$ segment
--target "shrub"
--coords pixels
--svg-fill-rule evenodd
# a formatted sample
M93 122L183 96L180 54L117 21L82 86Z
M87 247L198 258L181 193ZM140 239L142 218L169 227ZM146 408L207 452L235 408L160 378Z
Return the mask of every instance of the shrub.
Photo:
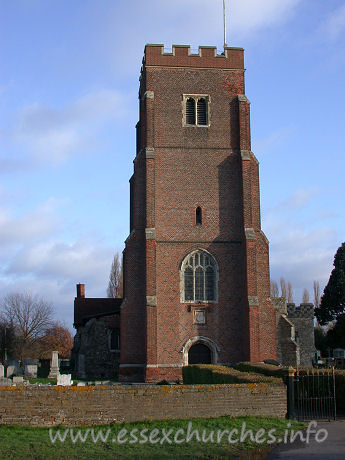
M202 364L198 365L192 365L183 367L183 384L223 384L246 383L258 383L262 382L271 383L275 383L279 382L279 379L258 374L243 372L230 367L213 365L205 365Z
M281 367L274 365L261 362L241 362L234 366L238 370L244 372L252 372L262 374L268 376L273 376L279 378L284 378L287 374L287 368Z

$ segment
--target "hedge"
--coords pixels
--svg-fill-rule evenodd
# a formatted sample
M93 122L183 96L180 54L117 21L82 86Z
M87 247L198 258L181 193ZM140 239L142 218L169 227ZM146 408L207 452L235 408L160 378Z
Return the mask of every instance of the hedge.
M229 384L240 383L279 383L280 380L274 377L270 377L259 374L250 373L246 372L242 372L233 368L222 366L202 364L192 365L183 367L182 371L183 375L183 384L220 384L225 383Z
M241 362L234 366L237 370L244 372L252 372L262 374L266 376L273 376L279 378L284 378L287 374L287 368L261 362Z

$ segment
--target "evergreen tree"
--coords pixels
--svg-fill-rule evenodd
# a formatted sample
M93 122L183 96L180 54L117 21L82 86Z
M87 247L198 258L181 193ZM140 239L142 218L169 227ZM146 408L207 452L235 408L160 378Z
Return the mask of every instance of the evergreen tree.
M334 268L331 273L328 283L325 288L322 297L321 296L320 308L316 310L315 314L320 324L325 324L330 321L335 320L342 314L344 313L345 307L345 243L343 243L338 249L334 258Z
M334 326L327 331L326 341L328 346L332 349L338 348L342 348L345 349L345 314L340 314L342 315L339 315L336 322Z

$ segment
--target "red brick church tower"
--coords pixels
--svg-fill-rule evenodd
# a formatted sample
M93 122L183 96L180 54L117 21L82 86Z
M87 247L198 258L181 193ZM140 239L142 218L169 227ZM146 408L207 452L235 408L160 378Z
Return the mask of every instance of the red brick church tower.
M215 47L199 47L199 54L191 54L189 46L173 46L172 53L165 53L162 45L147 45L141 71L139 95L140 119L137 125L137 152L134 161L134 173L130 180L130 232L124 253L124 300L121 311L121 351L120 380L152 381L181 378L181 367L189 363L216 363L227 364L245 360L259 361L277 356L275 312L270 300L268 242L261 229L258 162L251 151L250 128L250 104L245 95L243 49L229 47L219 56Z

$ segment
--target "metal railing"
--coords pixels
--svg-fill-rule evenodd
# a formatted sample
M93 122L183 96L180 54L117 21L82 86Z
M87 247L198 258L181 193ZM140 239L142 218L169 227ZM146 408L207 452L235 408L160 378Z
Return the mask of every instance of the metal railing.
M327 420L336 419L336 406L335 383L335 377L334 368L328 369L313 369L302 370L290 368L287 379L288 399L288 418L303 420L325 419Z

